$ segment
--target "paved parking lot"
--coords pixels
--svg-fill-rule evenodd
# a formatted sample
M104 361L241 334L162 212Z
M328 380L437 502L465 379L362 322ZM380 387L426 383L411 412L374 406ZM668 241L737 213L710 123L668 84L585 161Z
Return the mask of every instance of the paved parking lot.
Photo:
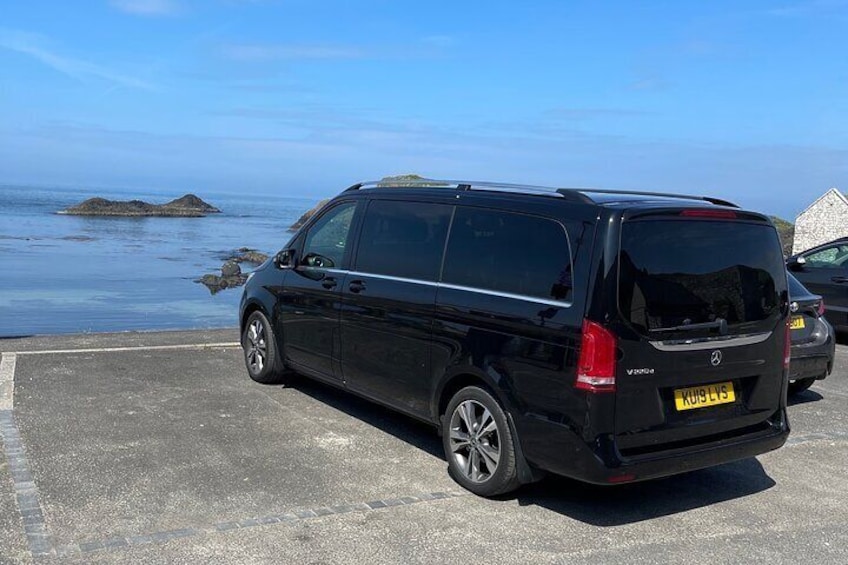
M514 563L737 563L741 561L848 563L848 374L848 346L838 346L835 374L797 399L790 408L793 432L787 447L761 457L650 483L602 488L553 477L499 500L485 500L466 493L448 478L439 440L431 428L303 378L288 387L258 385L246 377L233 331L98 335L0 340L0 432L4 441L0 463L0 563L60 562L101 563L430 563L463 562Z

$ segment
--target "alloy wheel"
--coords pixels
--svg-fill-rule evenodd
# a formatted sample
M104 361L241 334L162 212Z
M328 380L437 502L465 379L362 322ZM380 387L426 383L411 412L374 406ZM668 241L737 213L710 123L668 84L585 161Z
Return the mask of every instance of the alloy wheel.
M249 368L253 374L259 374L265 366L267 358L267 352L266 333L262 320L256 319L249 325L247 333L248 342L246 350L246 357Z
M501 452L501 446L499 430L496 422L490 411L482 404L474 400L465 400L458 405L451 416L449 441L452 455L460 470L466 478L475 483L483 483L492 477L498 468Z

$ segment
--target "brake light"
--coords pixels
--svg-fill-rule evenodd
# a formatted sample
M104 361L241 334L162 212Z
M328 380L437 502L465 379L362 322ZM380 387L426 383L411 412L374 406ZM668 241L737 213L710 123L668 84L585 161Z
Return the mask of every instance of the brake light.
M791 351L791 336L790 323L789 319L787 319L785 335L784 348L784 369L788 370L790 365Z
M717 219L738 219L737 213L731 210L711 209L691 209L687 210L683 210L679 216L690 217L710 218Z
M609 392L615 392L615 386L616 338L612 333L597 323L584 319L582 327L582 338L577 371L576 388L594 393Z
M825 304L823 300L820 300L817 306L817 313L820 317L824 315L825 311Z

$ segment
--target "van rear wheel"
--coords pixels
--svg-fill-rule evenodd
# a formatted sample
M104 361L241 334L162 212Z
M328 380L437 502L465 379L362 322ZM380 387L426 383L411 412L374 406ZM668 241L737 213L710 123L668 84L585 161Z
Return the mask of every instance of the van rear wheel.
M282 362L281 355L276 345L276 338L272 327L267 317L260 311L255 311L249 317L246 323L241 342L244 354L246 367L249 375L254 381L265 384L278 384L285 381L287 374Z
M451 475L461 486L480 496L494 496L515 490L519 485L517 473L514 440L505 413L496 399L488 392L476 386L469 386L458 391L450 401L442 421L443 444Z

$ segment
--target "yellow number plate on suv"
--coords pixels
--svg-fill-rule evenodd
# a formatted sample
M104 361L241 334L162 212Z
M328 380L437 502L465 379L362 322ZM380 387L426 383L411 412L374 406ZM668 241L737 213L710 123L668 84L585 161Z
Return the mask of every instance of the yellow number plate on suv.
M805 329L805 321L803 316L793 316L790 323L790 329L794 330L801 329Z
M734 402L735 400L735 393L732 381L674 390L675 406L678 411L693 409Z

